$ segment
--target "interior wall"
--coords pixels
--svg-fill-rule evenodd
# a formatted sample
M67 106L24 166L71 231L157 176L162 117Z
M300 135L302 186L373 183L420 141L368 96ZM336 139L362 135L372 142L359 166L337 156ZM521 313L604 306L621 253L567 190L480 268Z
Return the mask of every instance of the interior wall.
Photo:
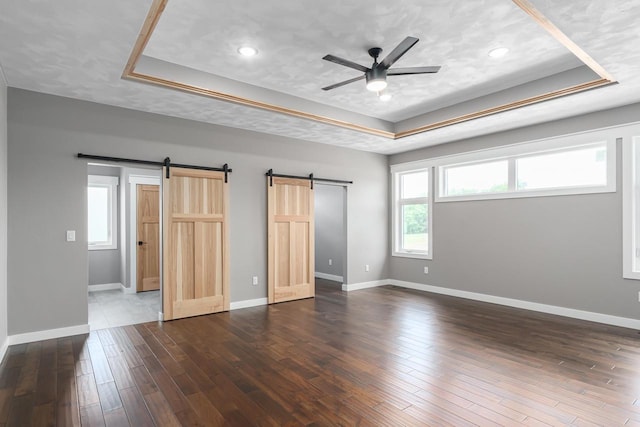
M394 279L599 313L631 318L640 318L640 305L638 301L639 281L622 279L622 239L621 144L617 143L617 192L613 193L493 200L433 203L433 261L394 257L390 261L390 277ZM390 164L426 159L496 146L511 144L637 121L640 116L640 104L428 148L391 156ZM429 266L429 273L424 275L423 266Z
M120 182L117 188L118 194L116 198L118 201L118 209L117 228L116 233L117 245L117 249L95 250L88 250L88 284L91 285L121 283L121 251L123 242L121 238L120 229L125 226L123 225L120 207L121 203L122 182ZM121 171L121 167L116 167L93 165L88 165L87 171L89 175L112 176L119 178Z
M7 235L7 183L8 179L7 172L7 87L1 67L0 69L0 361L1 363L7 340L7 260L8 256Z
M177 163L219 166L227 162L234 171L230 176L230 212L231 302L267 298L267 262L266 171L271 168L277 173L318 176L355 181L348 191L348 259L347 274L350 284L388 278L388 165L386 156L130 110L10 88L8 95L9 192L8 199L9 221L12 225L9 234L9 333L14 334L82 324L87 324L87 293L86 206L87 161L74 157L78 153L156 160L161 160L168 156ZM76 229L77 242L65 242L65 230ZM259 285L252 286L252 276L259 276ZM33 268L33 261L38 259L38 268ZM365 271L365 264L371 265L370 271Z
M346 233L344 221L344 208L345 188L341 186L316 184L314 188L315 200L314 210L315 216L315 272L344 277L343 264L346 247ZM328 264L331 259L331 265Z

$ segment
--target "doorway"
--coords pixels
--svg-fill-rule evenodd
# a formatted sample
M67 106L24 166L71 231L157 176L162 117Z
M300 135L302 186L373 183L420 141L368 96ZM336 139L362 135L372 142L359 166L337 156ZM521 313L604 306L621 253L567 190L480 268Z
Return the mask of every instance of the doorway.
M93 330L158 320L161 307L161 292L159 288L159 277L154 280L150 274L145 274L148 289L154 289L148 285L156 283L155 290L148 292L137 292L138 260L137 247L138 238L137 233L138 228L153 229L153 210L146 209L143 213L146 221L142 221L142 227L138 226L138 196L137 185L156 185L159 190L161 171L124 167L115 165L89 163L88 168L87 213L88 221L89 249L88 276L89 326ZM160 270L153 264L160 264L159 253L157 257L147 256L147 270ZM146 198L147 205L158 203L156 209L159 217L161 191L157 191L157 200ZM94 176L98 176L98 182L105 181L113 184L109 189L91 184L96 181ZM96 240L105 240L105 235L110 246L97 247L91 244ZM158 235L153 244L157 244L159 249L160 239ZM160 219L158 218L154 227L158 227ZM150 235L146 241L155 239Z
M347 186L317 183L314 188L315 232L315 275L317 284L321 283L330 286L341 288L342 284L346 282L347 250Z

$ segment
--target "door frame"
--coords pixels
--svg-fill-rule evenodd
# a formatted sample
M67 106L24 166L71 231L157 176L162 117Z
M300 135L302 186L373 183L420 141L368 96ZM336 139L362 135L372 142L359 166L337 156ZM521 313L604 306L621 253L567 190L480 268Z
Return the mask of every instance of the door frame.
M341 213L344 237L343 235L342 260L342 284L343 288L348 282L347 280L348 270L348 197L348 185L339 183L323 182L314 182L314 188L319 185L324 186L339 187L343 189L342 197L343 209ZM317 233L317 227L313 232ZM315 193L314 194L314 205L315 203Z
M132 174L128 180L130 193L129 206L130 210L129 225L130 237L128 246L129 248L129 256L130 268L129 287L125 289L125 293L137 293L137 199L137 184L148 185L159 185L159 191L160 208L159 245L160 253L159 258L160 280L160 287L161 299L163 286L162 279L162 181L161 177L148 175ZM162 318L162 311L159 311L159 318Z

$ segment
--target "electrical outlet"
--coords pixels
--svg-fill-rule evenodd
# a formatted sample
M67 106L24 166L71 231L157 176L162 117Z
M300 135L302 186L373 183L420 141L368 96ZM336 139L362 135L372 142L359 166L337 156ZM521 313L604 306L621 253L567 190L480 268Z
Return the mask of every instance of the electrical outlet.
M371 267L367 264L366 266L365 264L365 272L369 272L370 268Z
M329 266L333 265L332 264L332 259L329 259L328 262Z
M253 276L252 279L252 283L254 286L258 285L258 276Z
M424 269L424 274L428 274L429 270L427 266L425 266Z

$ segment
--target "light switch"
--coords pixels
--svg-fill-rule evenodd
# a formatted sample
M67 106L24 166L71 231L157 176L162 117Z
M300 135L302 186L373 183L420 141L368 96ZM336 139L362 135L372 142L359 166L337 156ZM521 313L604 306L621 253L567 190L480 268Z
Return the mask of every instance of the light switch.
M66 233L66 241L68 242L72 242L76 240L75 234L75 230L67 230Z

